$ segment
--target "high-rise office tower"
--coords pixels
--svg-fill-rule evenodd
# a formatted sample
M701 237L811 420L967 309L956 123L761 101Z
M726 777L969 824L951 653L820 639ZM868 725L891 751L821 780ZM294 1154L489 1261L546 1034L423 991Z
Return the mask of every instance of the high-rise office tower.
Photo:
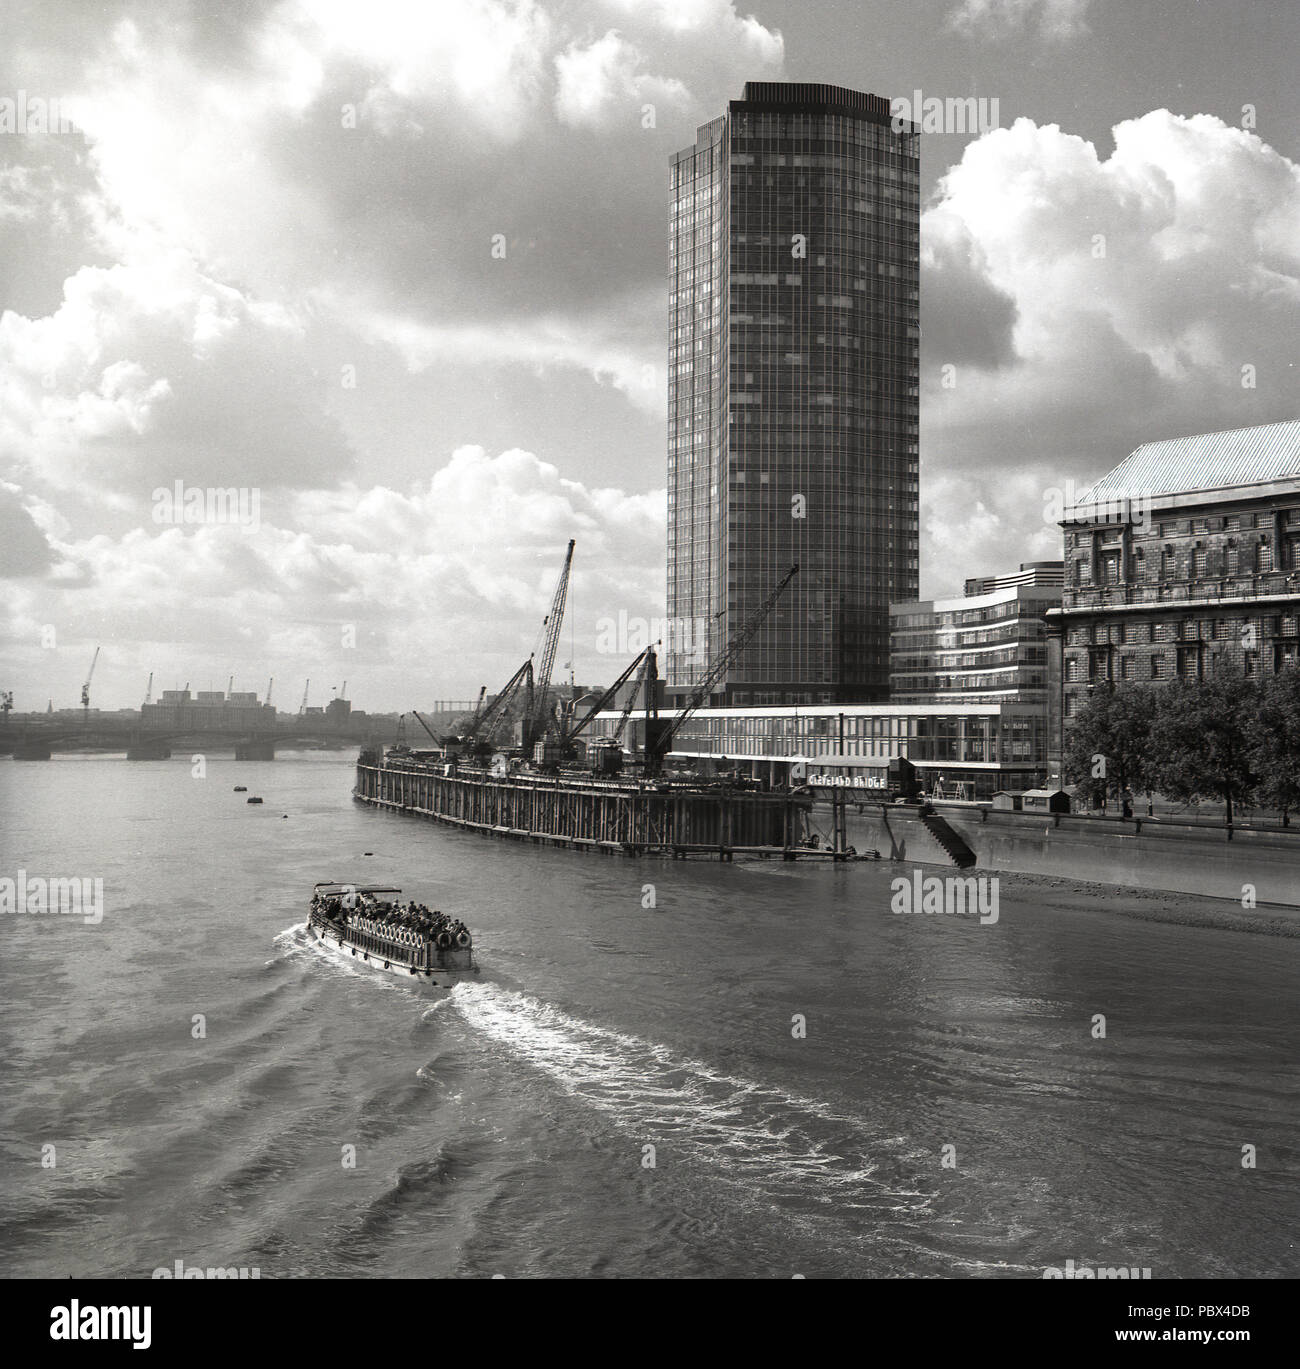
M668 693L690 689L793 562L801 571L729 671L712 701L740 705L873 701L889 694L889 604L918 596L918 322L919 132L909 122L894 131L888 99L827 85L750 82L722 116L698 129L696 143L671 158L668 510Z

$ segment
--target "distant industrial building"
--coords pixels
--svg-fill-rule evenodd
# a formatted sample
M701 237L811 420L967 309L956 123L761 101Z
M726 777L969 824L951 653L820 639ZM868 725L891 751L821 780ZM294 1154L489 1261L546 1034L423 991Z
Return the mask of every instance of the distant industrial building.
M1060 561L1025 563L1015 573L966 580L966 597L896 604L891 607L891 703L1033 703L1047 709L1049 689L1045 613L1061 604L1063 567Z
M269 730L275 726L276 710L259 702L256 692L199 691L192 695L188 689L162 691L158 701L142 705L140 712L141 724L145 729L230 731L242 733L259 730Z
M919 132L911 122L894 128L888 99L830 85L750 82L720 117L699 128L695 143L671 157L667 588L669 624L665 677L670 697L686 696L793 563L800 573L713 690L716 705L805 705L886 700L889 691L889 603L916 596L918 583Z
M1049 661L1053 676L1053 761L1059 765L1060 736L1091 690L1103 685L1203 678L1215 668L1254 678L1282 669L1300 659L1300 419L1254 427L1146 443L1095 485L1063 519L1066 577L1061 608L1049 612Z

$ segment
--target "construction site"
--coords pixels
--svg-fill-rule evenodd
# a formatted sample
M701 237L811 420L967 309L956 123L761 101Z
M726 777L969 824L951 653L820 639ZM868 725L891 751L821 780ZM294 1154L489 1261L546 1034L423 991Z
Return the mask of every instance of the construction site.
M482 688L475 709L443 734L416 710L408 714L426 735L420 745L411 746L403 714L393 745L360 753L354 795L358 802L495 836L608 852L731 859L737 856L850 860L858 855L845 841L843 805L838 806L828 833L813 830L813 798L803 787L772 788L738 777L697 775L673 750L674 740L686 722L708 702L714 687L760 626L798 571L793 565L705 670L684 705L661 712L656 646L642 650L609 686L584 703L551 688L575 545L570 542L543 627L539 652L528 655L495 696ZM592 741L589 730L597 718L604 719L601 738Z

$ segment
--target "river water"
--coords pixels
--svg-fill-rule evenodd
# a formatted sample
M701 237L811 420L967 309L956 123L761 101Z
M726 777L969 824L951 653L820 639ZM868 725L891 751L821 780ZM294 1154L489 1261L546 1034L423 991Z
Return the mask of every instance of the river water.
M3 917L3 1208L0 1273L144 1277L161 1265L243 1267L270 1276L1038 1276L1067 1262L1148 1267L1154 1277L1296 1274L1299 942L1132 918L1107 907L1048 906L1041 891L1002 877L998 921L891 913L892 865L706 864L608 858L492 841L354 804L350 755L303 753L256 765L213 756L200 779L189 763L60 756L48 764L0 761L0 876L102 878L103 921L19 912ZM340 962L305 941L303 920L313 881L395 882L422 902L460 915L474 932L480 974L423 988ZM247 806L235 783L266 799Z

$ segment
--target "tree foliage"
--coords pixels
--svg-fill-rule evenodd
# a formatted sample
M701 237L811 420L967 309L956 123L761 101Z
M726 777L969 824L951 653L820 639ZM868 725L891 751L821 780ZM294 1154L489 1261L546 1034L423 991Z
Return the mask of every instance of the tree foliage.
M1165 686L1112 685L1094 690L1067 728L1063 759L1064 777L1091 803L1122 799L1126 791L1160 794L1181 802L1214 799L1224 803L1229 825L1238 809L1260 802L1286 815L1300 809L1300 668L1287 668L1259 683L1221 670L1202 680L1175 680Z
M1126 791L1149 793L1152 787L1150 736L1157 708L1156 692L1147 686L1116 687L1094 689L1072 724L1066 738L1063 764L1066 778L1092 803L1122 799Z
M1227 824L1232 825L1234 809L1252 802L1257 781L1252 765L1249 727L1258 707L1259 690L1253 681L1223 672L1198 681L1175 681L1160 691L1150 738L1152 776L1158 790L1172 799L1187 801L1211 798L1224 801Z
M1289 820L1289 814L1300 807L1300 668L1292 666L1266 678L1260 686L1257 710L1248 727L1251 766L1257 776L1259 801L1282 812L1284 822Z

